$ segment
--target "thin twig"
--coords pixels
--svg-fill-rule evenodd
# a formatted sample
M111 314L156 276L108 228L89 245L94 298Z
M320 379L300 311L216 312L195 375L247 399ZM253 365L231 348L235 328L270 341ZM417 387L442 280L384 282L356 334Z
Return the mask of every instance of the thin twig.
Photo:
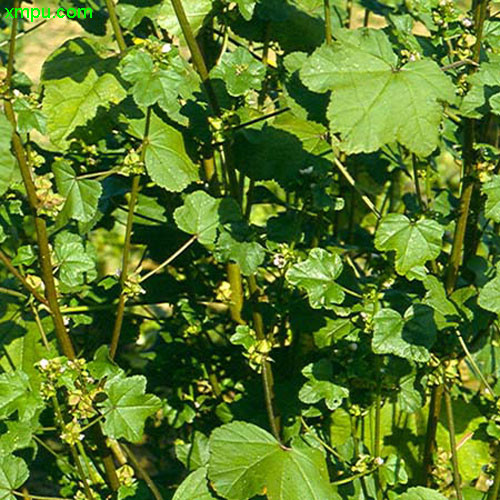
M333 160L338 169L351 186L355 189L365 204L374 214L379 220L381 217L380 213L368 196L361 191L357 185L356 182L350 174L347 169L340 161L335 155Z
M451 452L452 468L454 486L458 500L463 500L461 485L461 481L459 469L456 442L455 426L453 412L452 402L450 392L450 388L446 386L444 394L447 418L448 422L449 435Z
M137 472L139 477L143 479L146 483L156 500L164 500L162 495L158 488L145 468L141 465L139 461L133 452L124 444L118 444L125 452L130 460L134 468Z
M140 283L142 283L149 278L163 269L167 266L180 255L196 241L198 237L197 235L194 235L175 252L163 262L158 266L145 275L140 278Z
M479 64L475 61L470 59L462 59L464 60L457 61L453 63L443 66L440 69L443 71L447 71L451 69L453 69L466 65L471 65L479 68Z
M0 260L14 277L19 280L26 290L38 301L48 306L48 302L46 298L38 292L35 288L31 286L27 280L16 268L12 263L8 256L4 252L0 250Z
M457 329L456 332L457 336L468 361L469 361L474 370L488 391L490 396L495 395L492 388L486 379L486 378L473 358L460 332Z
M44 20L39 23L33 26L22 32L19 32L16 36L16 41L23 37L24 36L34 31L48 22L48 20ZM0 48L7 46L10 42L10 40L4 40L6 41L0 42Z
M67 500L67 497L59 497L47 496L35 495L30 493L29 496L32 500ZM25 494L22 492L15 490L11 491L12 494L19 497L26 498Z
M135 209L138 199L141 175L135 175L132 180L132 183L129 202L125 235L122 259L122 267L120 277L120 282L121 290L110 346L109 354L111 359L115 357L118 347L122 327L127 296L125 292L126 284L128 277L128 270L131 248L131 242ZM149 106L146 113L144 135L141 148L140 157L140 161L144 163L148 141L152 112Z

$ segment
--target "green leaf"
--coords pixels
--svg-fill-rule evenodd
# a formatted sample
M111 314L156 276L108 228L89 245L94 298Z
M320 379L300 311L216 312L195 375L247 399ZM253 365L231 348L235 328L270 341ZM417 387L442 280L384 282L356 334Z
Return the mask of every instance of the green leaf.
M19 489L27 480L29 476L29 471L27 466L23 459L13 456L8 456L0 459L0 500L16 500L16 497L11 493L15 490Z
M339 304L343 302L345 295L341 287L334 280L338 278L342 272L343 266L339 255L330 253L323 249L315 248L310 251L308 259L300 263L294 265L286 274L287 281L291 284L306 290L310 304L314 309L327 308L331 309L334 304Z
M99 199L102 192L102 186L98 181L89 179L78 179L74 171L69 162L62 160L54 163L52 169L54 174L57 187L59 193L66 198L65 202L62 209L61 216L66 219L74 219L81 222L87 222L91 220L97 212Z
M352 430L351 423L351 418L349 414L345 409L339 408L332 413L330 419L330 442L332 446L340 446L347 442L350 439Z
M47 131L52 142L61 147L67 146L68 137L79 127L85 125L90 120L96 116L98 108L109 109L111 105L121 102L126 96L126 92L113 73L117 62L116 57L104 59L99 56L94 43L87 39L77 38L67 42L50 56L45 63L42 70L42 80L44 87L43 111L47 117Z
M16 266L20 265L24 265L29 266L36 260L37 256L32 246L30 245L23 245L18 248L16 256L12 260L12 264Z
M403 459L393 454L391 454L385 461L383 465L380 467L379 472L381 480L385 483L392 486L399 484L406 484L408 481L408 476L405 467L405 463Z
M229 94L236 97L244 95L252 90L260 90L266 73L266 66L251 55L249 51L242 47L239 47L232 52L224 54L221 63L210 72L213 79L219 78L224 81Z
M436 491L428 488L420 487L414 487L416 488L411 488L401 495L399 496L399 500L447 500L443 495Z
M215 498L209 491L207 479L207 467L202 467L189 475L182 483L177 490L172 500L215 500Z
M240 267L242 274L246 276L250 275L256 272L258 268L263 262L265 258L265 250L258 242L246 241L239 241L231 236L228 231L222 231L217 241L215 252L215 256L219 262L225 262L231 261L237 263Z
M399 390L397 397L398 404L401 410L407 413L413 413L419 410L423 407L423 397L420 391L418 391L415 387L416 376L412 373L411 373L402 377L399 382Z
M332 411L336 410L342 403L343 399L349 397L349 391L345 388L335 384L331 381L333 377L333 368L331 362L325 359L323 359L315 363L307 365L302 371L302 374L309 379L303 386L299 393L299 398L303 403L310 404L314 404L324 400L328 409Z
M106 378L110 379L123 373L122 369L112 360L109 353L109 348L104 345L97 349L94 355L93 361L89 362L87 366L90 374L96 379L101 380L106 377Z
M7 431L0 436L0 459L12 455L13 452L20 449L26 448L31 444L33 432L32 427L25 422L7 421L5 423Z
M316 346L320 348L331 346L336 342L348 336L356 330L350 319L346 318L342 318L336 319L326 318L326 325L314 333L314 338Z
M16 370L21 370L28 376L33 389L37 389L40 382L40 373L35 364L49 354L40 341L40 333L37 324L33 321L19 321L18 326L25 330L21 336L16 336L16 332L11 331L7 333L4 328L0 329L0 333L2 336L2 350L5 354L0 357L0 365L3 370L10 373ZM51 317L42 319L41 324L48 333L53 328ZM12 332L14 338L10 341L8 334Z
M0 374L0 420L9 417L16 412L20 421L26 421L31 419L43 406L42 400L37 392L33 391L28 376L20 370L15 371L17 372L7 373Z
M269 500L333 500L337 498L330 486L325 459L320 450L304 446L288 448L284 448L266 431L254 425L242 422L234 422L215 429L210 438L210 449L209 478L218 494L227 500L246 500L260 494L265 494Z
M22 134L26 134L35 130L44 135L46 131L46 118L42 112L34 107L25 99L19 98L14 101L13 107L16 114L18 131Z
M432 309L427 306L416 304L408 308L403 318L396 310L386 308L379 310L373 319L374 329L372 343L372 349L377 354L392 354L402 358L419 362L427 362L430 358L429 350L436 340L436 328L434 322Z
M454 304L448 299L442 282L434 276L429 275L422 281L427 291L427 292L422 302L434 309L434 317L439 330L450 327L456 327L458 324L459 314Z
M146 170L153 181L159 186L169 191L179 192L186 188L190 183L199 180L198 169L186 152L183 135L175 128L164 122L153 112L151 118L148 140L145 156ZM131 120L130 125L130 132L142 140L145 128L143 120Z
M416 222L413 222L404 215L400 214L389 214L382 219L376 234L375 241L375 245L378 250L396 252L396 271L400 274L404 275L416 267L424 265L427 261L435 259L439 256L442 246L442 239L444 232L444 227L434 220L423 219Z
M12 127L5 115L1 112L0 117L0 196L4 194L10 186L14 175L16 165L16 161L11 151Z
M158 103L163 110L167 111L178 107L177 101L179 84L182 82L182 78L174 71L155 66L154 62L150 54L140 50L136 50L128 53L123 59L121 63L121 73L124 79L133 84L132 93L135 101L140 107L145 108Z
M219 211L220 201L212 197L203 191L196 191L186 196L183 206L177 208L174 213L174 218L177 225L181 230L189 234L196 235L199 242L205 245L210 245L214 243L217 233L217 229L219 225Z
M489 102L492 111L497 114L500 114L500 109L498 100L500 96L498 89L500 85L500 79L499 75L500 67L500 55L496 54L488 53L488 60L482 62L479 70L469 77L467 81L470 88L468 92L463 99L460 109L461 113L466 117L479 119L489 111L486 105Z
M482 192L486 195L485 214L486 217L491 219L495 222L500 222L500 175L494 175L489 181L483 184L482 188Z
M331 90L332 94L327 113L332 133L341 134L341 148L348 153L372 152L396 140L413 152L422 156L429 156L439 146L439 128L442 118L442 106L440 101L453 102L455 98L455 90L452 83L435 62L428 60L409 62L401 67L386 34L382 30L361 29L352 31L339 31L337 35L339 40L330 46L322 46L307 60L300 73L303 82L311 90L322 93Z
M175 449L176 457L188 470L193 471L206 466L209 460L209 440L204 434L196 430L192 435L190 444L183 442L176 444Z
M95 271L95 264L94 260L86 251L83 245L81 237L76 234L65 231L57 235L55 239L55 248L56 262L59 269L59 278L63 284L69 287L75 287L83 284L85 279L85 273L90 273Z
M183 0L182 4L184 8L188 22L195 35L196 35L201 28L206 18L212 9L212 0ZM183 35L182 30L170 0L163 1L157 20L160 27L168 31L170 35L176 36L183 39Z
M114 378L105 383L104 390L109 398L99 405L105 415L103 430L107 436L117 439L123 438L131 442L138 442L142 439L146 419L158 411L161 407L161 402L159 398L150 394L145 394L146 382L147 382L145 377L139 375L123 378L120 376Z
M153 19L156 19L161 7L161 2L149 2L145 4L144 2L136 2L137 6L131 3L123 3L121 2L116 5L116 9L122 26L130 30L136 27L146 17ZM143 7L137 7L141 5L147 5Z
M247 21L248 21L252 18L256 4L256 0L236 0L236 3L241 14L243 18Z
M496 274L495 278L486 283L480 291L478 299L478 305L482 308L493 313L500 314L500 265L497 265Z

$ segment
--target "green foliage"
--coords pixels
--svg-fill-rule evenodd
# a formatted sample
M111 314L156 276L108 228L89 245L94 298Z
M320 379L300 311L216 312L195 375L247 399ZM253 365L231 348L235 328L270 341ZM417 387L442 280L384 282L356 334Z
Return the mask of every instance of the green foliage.
M178 130L160 119L157 115L153 113L150 124L148 138L148 146L145 153L145 166L148 174L157 185L169 191L181 191L194 181L198 180L198 169L187 154L182 133ZM144 137L146 120L131 120L130 125L130 132L139 139Z
M207 473L207 470L204 466L189 475L178 488L172 500L189 500L195 498L201 500L214 500L215 498L209 490L206 477Z
M413 222L405 216L401 214L390 214L383 218L377 231L375 242L377 249L384 251L395 251L396 255L396 268L397 272L404 275L415 268L424 264L428 261L437 258L441 251L441 240L445 229L435 221L431 220L421 220Z
M29 474L28 468L25 462L21 458L12 456L10 457L7 456L0 459L0 500L13 500L16 498L11 492L23 485L28 478Z
M374 327L374 333L372 343L373 351L379 354L392 354L410 360L421 362L429 361L430 356L429 351L436 339L436 329L433 320L433 311L428 307L416 304L406 310L403 318L397 311L390 309L382 309L373 317Z
M99 199L102 193L102 186L98 181L87 179L79 180L69 162L60 161L55 163L52 167L58 191L65 198L65 202L61 212L61 216L67 219L71 218L83 222L89 222L95 215L97 211Z
M49 57L44 65L42 79L45 91L43 103L43 110L47 117L47 131L52 142L63 147L68 144L67 139L78 127L86 125L89 121L95 117L99 108L109 109L111 104L117 104L126 97L126 93L115 74L116 58L101 58L92 42L86 39L81 38L69 41Z
M349 153L375 151L384 145L397 140L411 151L422 156L429 156L439 144L439 127L442 117L441 101L454 102L455 92L452 83L440 70L434 61L427 60L413 61L401 66L388 38L381 30L358 30L338 32L339 41L333 45L319 48L304 65L301 71L301 79L307 87L316 92L333 91L327 113L332 133L340 133L342 140L342 148Z
M15 159L10 150L10 143L11 145L10 137L12 133L12 128L10 123L3 114L0 118L0 163L0 195L5 193L9 187L13 179L16 164Z
M188 195L185 200L183 206L176 209L174 213L174 218L179 229L196 236L199 242L206 245L214 243L217 233L217 229L219 221L218 211L219 211L220 202L201 190Z
M108 398L101 405L105 418L103 429L107 435L116 439L123 438L131 442L139 442L143 434L145 420L161 408L161 402L159 398L150 394L145 394L146 382L145 377L140 376L124 377L120 375L107 381L104 388Z
M285 450L270 434L256 426L242 422L234 422L215 430L210 439L211 455L209 469L209 478L218 494L228 500L245 500L263 492L272 500L283 498L294 500L309 498L316 500L336 498L330 487L324 458L319 450L302 445Z
M306 290L311 306L317 309L322 307L331 308L335 305L343 302L345 295L341 287L334 280L338 278L342 271L343 266L339 255L330 253L323 249L313 249L310 253L308 259L300 263L294 265L287 273L287 281L290 283Z

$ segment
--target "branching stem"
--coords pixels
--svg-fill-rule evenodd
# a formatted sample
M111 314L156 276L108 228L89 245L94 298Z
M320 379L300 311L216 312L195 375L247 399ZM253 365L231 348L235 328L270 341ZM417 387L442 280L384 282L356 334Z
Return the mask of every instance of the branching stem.
M38 213L38 199L32 173L23 144L17 130L17 123L9 91L4 98L4 108L6 116L12 126L12 142L15 155L18 162L30 207L34 216L41 271L41 276L45 286L46 304L47 302L54 322L55 333L63 354L70 359L76 359L75 351L60 310L58 300L58 294L53 274L53 269L46 222ZM14 66L14 59L18 21L15 17L12 22L8 62L7 67L6 86L11 89ZM14 9L19 7L19 0L14 0Z

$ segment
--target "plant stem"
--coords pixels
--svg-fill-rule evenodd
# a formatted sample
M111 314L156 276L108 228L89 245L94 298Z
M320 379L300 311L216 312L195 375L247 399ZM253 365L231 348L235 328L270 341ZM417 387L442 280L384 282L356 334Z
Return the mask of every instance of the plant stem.
M378 467L367 471L361 472L350 477L335 481L331 483L332 485L337 486L343 485L365 477L377 471Z
M132 183L128 208L127 220L125 233L124 248L122 258L122 266L120 278L121 293L120 294L116 317L111 339L109 355L111 359L114 359L118 346L122 327L126 301L127 297L125 292L130 256L134 214L139 192L140 182L141 175L135 175L132 180ZM142 142L140 156L140 162L144 164L148 140L152 112L149 106L146 112L144 136Z
M0 294L8 295L14 297L26 300L29 297L18 291L17 290L13 290L8 288L2 287L0 287Z
M30 33L36 30L47 23L49 21L46 19L37 24L23 31L18 33L16 36L16 40L17 40ZM10 40L5 40L2 42L0 42L0 48L4 47L10 43Z
M143 479L146 483L150 490L156 500L164 500L162 495L158 488L150 476L148 472L144 469L135 455L125 444L118 444L125 452L130 460L134 468L137 472L139 477Z
M78 454L74 446L75 445L68 444L69 448L75 464L76 469L84 487L85 496L86 496L88 500L93 500L93 496L87 481L87 478L80 463ZM64 431L64 420L60 406L58 401L57 396L53 396L52 399L56 420L62 432Z
M345 461L343 457L337 452L327 443L318 436L314 431L307 423L304 418L305 417L300 416L300 419L302 424L305 429L318 443L322 445L324 449L328 451L338 459L344 462Z
M381 456L381 446L382 442L381 435L381 420L382 398L381 391L382 387L381 374L381 359L377 356L376 360L377 374L377 389L375 405L375 432L374 455L378 460ZM383 496L383 492L379 473L377 469L375 476L376 492L377 500L382 500Z
M418 164L416 155L412 152L412 164L414 180L415 189L420 209L423 210L425 209L425 205L422 196L419 179L418 172Z
M365 204L375 215L378 219L382 218L378 210L368 196L361 191L357 185L353 177L352 177L347 169L340 161L335 155L333 161L335 165L343 176L348 182L357 192Z
M476 182L474 178L475 156L474 148L475 138L475 121L467 118L464 122L463 165L463 173L461 183L461 193L457 220L454 233L450 258L445 277L445 288L448 296L455 290L459 274L459 270L462 264L463 251L471 202ZM444 391L443 384L433 388L429 417L424 455L423 476L424 484L428 484L430 480L430 473L432 469L432 456L435 445L435 440L442 396ZM471 65L471 74L475 72L479 63L484 25L489 0L476 0L474 14L476 30L476 43L473 50L473 61L476 65Z
M222 118L222 111L211 83L206 65L202 54L188 20L181 0L171 0L175 12L188 46L195 67L201 78L205 88L211 109L216 116ZM228 278L231 288L231 302L230 310L232 319L239 324L245 323L241 316L244 299L241 272L239 264L228 262L227 267ZM269 361L264 361L262 371L266 406L272 432L280 443L280 426L274 410L274 386L272 370ZM229 180L230 195L242 206L242 193L237 179L234 159L232 149L224 142L222 153ZM258 338L265 339L264 327L261 314L254 307L253 316L254 326ZM258 292L255 277L251 276L249 280L250 293L254 295Z
M77 473L77 471L69 461L64 457L55 452L55 451L41 439L37 436L33 434L33 440L39 444L41 446L48 452L56 458L56 460L60 460L62 462L75 474ZM68 477L71 477L66 474L64 474Z
M440 384L433 387L432 391L427 424L426 439L423 458L423 468L422 481L424 485L429 486L431 477L433 460L432 459L436 444L435 441L437 426L441 409L441 405L444 388L442 384Z
M112 455L110 450L106 443L106 439L103 433L100 425L95 425L88 430L94 435L92 436L97 447L98 456L100 457L105 469L107 481L108 484L115 497L120 485Z
M476 182L474 178L475 154L474 150L475 136L475 119L467 119L464 124L463 165L462 190L459 207L458 218L455 230L449 264L446 275L446 290L449 295L455 288L458 278L459 269L462 263L463 249L470 209L470 205ZM482 42L482 38L489 0L478 0L475 5L474 15L476 30L476 42L474 47L472 61L476 64L471 66L470 74L473 74L477 69L479 61Z
M448 423L450 443L453 475L453 480L457 498L459 500L463 500L461 485L456 444L456 438L452 402L450 392L450 388L446 386L444 393L445 404Z
M229 130L233 131L241 129L246 127L260 122L277 116L290 110L289 106L288 107L280 108L271 112L267 114L240 124L233 126Z
M366 28L369 26L370 18L371 11L367 8L365 8L363 23L363 27Z
M205 62L200 48L188 20L181 0L171 0L175 12L190 51L194 66L201 78L204 85L209 103L213 113L220 118L222 117L222 111L213 88ZM241 312L243 304L243 292L241 274L239 265L228 262L227 269L228 278L231 286L232 302L230 309L233 320L241 324L243 321L241 317ZM223 163L226 169L229 180L229 189L232 197L241 205L242 199L242 195L237 178L234 160L231 148L225 142L222 146Z
M281 443L280 428L280 418L276 415L274 397L275 399L274 388L274 382L272 370L269 361L265 360L262 364L262 377L267 413L271 429L275 438ZM266 340L266 336L264 326L263 319L255 303L253 306L253 324L256 334L257 340ZM254 274L248 278L249 288L253 300L257 303L259 291Z
M324 0L324 6L325 28L325 38L327 45L331 45L332 41L332 32L331 13L330 0Z
M192 237L185 243L176 251L169 257L163 262L155 268L142 277L140 279L140 284L146 280L163 269L167 266L180 255L196 241L198 237L197 235Z
M63 354L70 359L76 359L75 351L60 310L58 300L58 294L53 275L53 269L47 229L45 220L38 213L38 200L31 170L23 144L17 130L16 119L9 92L4 98L4 111L13 128L12 141L14 152L19 165L29 204L34 216L38 246L41 271L41 276L45 286L45 293L47 301L54 323L55 332ZM8 64L7 69L6 85L10 91L14 69L14 59L18 21L15 17L12 22ZM14 9L19 7L19 0L14 0Z
M19 280L26 290L38 301L48 306L48 302L46 298L42 295L34 288L33 288L22 274L18 271L9 258L5 253L0 250L0 260L14 277Z
M244 297L242 277L240 268L238 264L232 262L228 262L226 267L227 275L231 291L231 301L229 305L230 314L233 321L239 324L246 324L241 315L244 302Z
M349 30L350 29L352 24L353 10L353 0L347 0L347 13L346 26Z
M121 54L123 55L126 50L126 43L121 29L113 0L105 0L106 6L114 34Z
M496 455L496 463L494 481L488 492L487 500L498 500L500 492L500 444L497 444Z
M172 4L185 39L187 44L195 67L202 80L212 112L218 117L222 117L222 110L218 101L210 79L208 70L199 45L195 37L186 14L181 0L171 0ZM231 195L237 200L241 198L233 160L231 152L229 148L224 148L224 157L228 172Z
M38 495L34 495L30 493L28 498L32 500L66 500L68 499L62 497L42 496ZM16 496L23 497L21 498L26 498L25 494L22 492L15 490L14 489L11 493Z

